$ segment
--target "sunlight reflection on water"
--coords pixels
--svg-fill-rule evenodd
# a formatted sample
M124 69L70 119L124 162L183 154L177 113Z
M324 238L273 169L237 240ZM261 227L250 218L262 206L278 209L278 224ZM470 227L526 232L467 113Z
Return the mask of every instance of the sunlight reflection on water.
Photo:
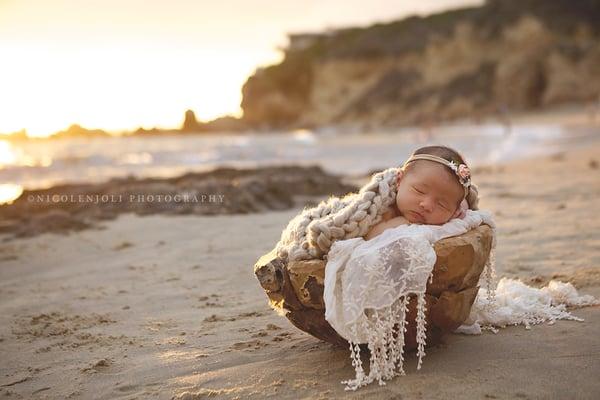
M23 187L20 185L8 183L9 184L0 184L0 204L11 203L21 195L23 191Z

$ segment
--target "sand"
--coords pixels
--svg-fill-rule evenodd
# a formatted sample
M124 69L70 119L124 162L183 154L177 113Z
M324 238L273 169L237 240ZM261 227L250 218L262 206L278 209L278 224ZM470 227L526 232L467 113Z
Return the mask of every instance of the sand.
M256 259L273 247L287 221L298 212L299 208L257 214L212 216L123 215L102 223L103 229L89 229L67 235L50 233L0 243L0 395L17 399L140 399L267 398L298 399L363 398L386 399L508 398L529 399L600 399L600 384L597 378L600 367L600 307L590 307L573 311L586 322L560 321L551 326L512 327L479 336L450 335L443 345L428 349L422 370L416 372L414 355L407 357L407 376L396 378L385 386L374 384L355 392L345 392L339 381L354 377L347 349L333 347L300 331L268 307L266 297L251 270ZM555 276L574 282L581 292L600 297L600 181L599 177L600 145L582 150L504 165L477 168L474 177L482 192L481 206L496 213L498 226L498 273L539 285Z

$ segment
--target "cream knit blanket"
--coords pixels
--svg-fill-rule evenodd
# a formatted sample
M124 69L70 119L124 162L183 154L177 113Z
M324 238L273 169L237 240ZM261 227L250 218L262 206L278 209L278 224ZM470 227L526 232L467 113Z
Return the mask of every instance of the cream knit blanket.
M320 259L324 258L335 241L365 236L372 227L381 221L383 215L395 201L397 190L397 175L400 168L390 168L372 176L371 180L356 193L350 194L342 198L332 197L313 208L307 209L291 220L282 234L279 242L276 247L278 257L291 261L297 260Z

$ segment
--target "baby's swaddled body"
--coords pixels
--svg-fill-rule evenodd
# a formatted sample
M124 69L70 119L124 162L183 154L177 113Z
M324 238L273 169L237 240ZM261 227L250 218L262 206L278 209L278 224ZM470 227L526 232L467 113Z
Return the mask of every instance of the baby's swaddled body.
M418 369L425 354L426 328L426 289L437 257L432 244L443 238L462 234L484 223L493 224L489 215L479 212L466 212L466 208L476 209L476 190L471 187L470 172L461 156L453 150L443 146L432 146L417 150L397 173L397 189L394 201L381 215L381 221L370 228L365 236L334 242L329 251L324 283L325 318L338 334L349 342L356 378L345 382L348 389L354 390L375 380L381 383L404 371L402 365L410 298L416 298L415 337L417 345ZM362 368L359 343L367 343L371 354L369 375ZM454 219L467 213L466 219Z

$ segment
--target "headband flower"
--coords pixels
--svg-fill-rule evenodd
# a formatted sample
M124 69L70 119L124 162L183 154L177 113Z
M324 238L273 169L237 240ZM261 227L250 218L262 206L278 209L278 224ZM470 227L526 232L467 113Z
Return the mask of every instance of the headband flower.
M471 183L470 181L471 175L470 170L465 164L461 164L457 166L459 167L452 168L458 177L461 184L465 187L469 187Z

